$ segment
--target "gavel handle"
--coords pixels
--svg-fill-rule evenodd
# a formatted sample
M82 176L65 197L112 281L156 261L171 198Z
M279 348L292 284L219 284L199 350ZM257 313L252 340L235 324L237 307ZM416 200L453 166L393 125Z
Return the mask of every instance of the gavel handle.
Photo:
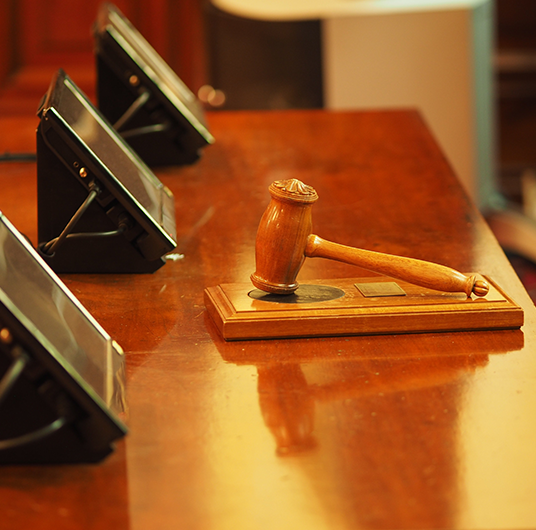
M434 263L416 259L370 251L351 247L331 242L312 234L308 238L305 250L305 257L320 257L334 260L350 264L416 285L423 287L446 292L464 292L469 297L473 293L478 296L485 296L489 290L489 284L483 280L477 280L476 276L467 276L451 268Z

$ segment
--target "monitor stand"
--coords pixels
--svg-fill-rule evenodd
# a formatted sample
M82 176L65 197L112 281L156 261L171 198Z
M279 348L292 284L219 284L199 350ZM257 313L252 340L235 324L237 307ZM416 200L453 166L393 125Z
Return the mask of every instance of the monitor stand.
M169 117L167 109L153 97L148 90L140 90L135 81L131 82L124 76L115 71L101 58L97 55L97 93L98 107L101 112L117 131L148 166L188 165L197 161L200 156L198 145L190 145L189 132ZM129 78L137 80L136 75Z
M56 154L45 142L38 127L37 136L38 218L38 252L56 273L153 273L165 264L164 257L149 262L137 249L135 245L143 245L143 238L147 237L135 223L129 223L128 216L124 209L106 190L102 189L96 198L90 203L72 228L76 234L85 233L96 234L91 237L67 237L51 255L46 250L46 245L62 234L74 215L87 200L90 193L86 187L79 182L75 174L78 168L71 169L67 164L74 156L66 146L65 153ZM122 233L116 233L123 219L126 223L126 230ZM113 233L117 235L103 235Z
M83 436L83 412L54 379L38 373L36 365L25 352L21 352L17 359L9 359L9 355L3 355L0 351L0 373L4 373L0 380L0 465L33 464L85 463L100 461L114 449L109 442L91 443Z

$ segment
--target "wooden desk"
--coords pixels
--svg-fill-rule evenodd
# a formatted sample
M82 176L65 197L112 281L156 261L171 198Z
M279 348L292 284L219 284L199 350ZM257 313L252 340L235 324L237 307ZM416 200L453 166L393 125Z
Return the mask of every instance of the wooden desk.
M127 353L130 433L112 456L98 466L12 467L0 469L0 528L65 529L308 529L527 528L536 526L536 404L535 309L485 223L469 201L418 115L412 112L331 113L323 111L217 113L208 118L217 141L193 167L164 169L156 173L175 193L181 260L171 261L153 275L63 275L66 284ZM316 188L320 197L314 208L315 233L341 243L435 261L465 271L476 270L493 277L526 312L523 331L470 332L377 337L355 337L224 343L203 309L203 289L217 284L246 281L254 268L254 240L259 219L269 200L267 189L272 180L297 177ZM11 163L0 166L0 210L36 243L35 163ZM33 149L36 119L1 119L0 149ZM300 274L301 280L370 275L347 265L310 258Z

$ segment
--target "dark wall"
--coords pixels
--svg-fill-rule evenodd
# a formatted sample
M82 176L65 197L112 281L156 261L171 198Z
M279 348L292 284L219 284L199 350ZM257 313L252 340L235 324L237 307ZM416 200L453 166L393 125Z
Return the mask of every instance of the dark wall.
M207 37L208 81L214 88L222 90L226 97L225 109L315 108L323 106L322 89L321 47L320 21L277 22L253 20L231 16L207 4L205 12L205 28Z

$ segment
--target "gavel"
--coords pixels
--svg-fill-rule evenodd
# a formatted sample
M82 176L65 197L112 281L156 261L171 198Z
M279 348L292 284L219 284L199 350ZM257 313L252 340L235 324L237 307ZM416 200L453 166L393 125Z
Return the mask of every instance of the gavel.
M464 292L469 298L473 293L477 296L485 296L489 290L488 283L474 275L467 276L451 268L438 264L421 260L350 247L325 240L312 233L312 206L318 198L315 189L296 179L274 181L270 186L271 201L261 219L257 233L255 253L256 257L256 270L251 276L251 280L255 287L267 292L281 295L292 294L299 286L296 277L306 257L322 257L358 266L364 269L430 289L447 292Z

